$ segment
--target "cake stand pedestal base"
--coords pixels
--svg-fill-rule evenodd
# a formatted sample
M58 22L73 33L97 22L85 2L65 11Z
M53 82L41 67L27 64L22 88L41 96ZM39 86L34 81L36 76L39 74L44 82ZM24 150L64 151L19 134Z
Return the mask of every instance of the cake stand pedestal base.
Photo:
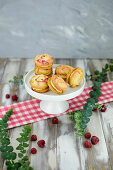
M40 108L45 112L49 114L58 114L63 113L67 110L69 109L69 103L66 101L41 101L40 104Z

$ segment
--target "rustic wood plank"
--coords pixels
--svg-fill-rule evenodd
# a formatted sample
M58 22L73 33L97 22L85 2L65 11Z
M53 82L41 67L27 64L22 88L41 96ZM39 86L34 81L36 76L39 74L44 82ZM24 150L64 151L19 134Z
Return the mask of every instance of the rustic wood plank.
M1 95L1 90L3 86L2 81L1 82L2 78L5 68L5 64L6 66L7 59L0 59L0 97ZM3 160L1 158L1 152L0 154L0 170L1 170L1 169L3 166ZM0 104L1 106L1 102L0 100Z
M113 102L105 104L107 105L107 108L106 112L100 112L101 122L102 120L102 125L104 133L104 135L106 142L108 152L109 156L110 162L111 167L113 167ZM109 81L113 81L113 73L109 73L108 75L108 79Z
M103 126L104 118L102 124L101 123L101 118L99 114L94 113L88 126L89 130L99 137L101 139L102 139L99 144L94 147L90 150L85 149L83 146L83 140L81 139L76 139L75 136L73 128L73 123L69 120L67 115L65 115L61 117L59 117L59 123L58 125L54 125L51 123L51 119L46 120L34 123L33 123L32 127L32 131L31 134L37 134L38 140L43 139L46 141L46 146L44 149L40 148L37 146L37 142L30 142L30 145L28 151L29 159L31 160L31 164L34 169L35 170L40 169L47 170L45 169L52 170L69 170L67 169L73 170L77 170L106 169L110 169L112 164L110 166L109 157L113 163L112 156L112 141L110 141L111 142L108 150L108 147L109 141L107 142L105 142L104 136L107 137L107 135L105 135L105 130L109 131L110 130ZM74 67L79 66L83 67L85 71L89 70L89 73L92 73L94 69L98 68L101 69L103 64L104 60L102 60L98 62L98 60L92 60L87 62L86 60L61 60L57 59L55 63L62 64L66 64L74 66ZM12 78L14 74L20 75L18 74L23 74L27 71L28 71L34 67L33 59L24 59L20 60L16 61L16 62L21 64L16 64L19 69L16 73L14 68L13 73ZM12 129L14 130L10 130L10 137L12 141L16 148L17 143L16 140L23 127L19 127L17 128ZM20 85L18 92L19 100L21 101L26 100L31 98L26 92L24 88ZM37 149L37 155L31 155L30 152L30 148L32 147L36 147ZM11 61L15 63L15 59L9 61L9 64ZM112 126L112 122L110 122L110 126ZM6 84L5 80L4 78L3 81ZM106 119L107 117L107 113L105 117ZM104 135L103 133L103 128L104 129ZM112 131L112 127L111 129L110 133ZM5 74L6 76L6 72L5 70ZM107 120L105 121L108 123ZM85 68L84 66L85 63ZM107 143L107 148L106 146ZM111 148L111 153L110 151ZM109 152L109 156L108 155Z
M25 75L26 72L32 69L33 69L33 65L34 65L33 59L21 59L20 61L16 60L18 62L20 62L18 72L17 70L17 74L14 75ZM17 138L21 135L19 135L21 132L23 128L23 126L15 128L14 128L9 131L9 135L11 142L12 146L14 146L14 150L17 154L19 152L17 151L16 150L16 148L18 145L19 144L16 140L16 138ZM32 98L31 97L29 94L28 95L25 89L24 85L19 85L19 87L17 91L16 90L16 94L17 94L19 98L19 103L20 101L24 101ZM29 147L27 151L27 152L29 156ZM6 168L5 164L3 169L5 170ZM13 65L13 61L11 59L11 61ZM29 145L30 147L30 142ZM14 88L13 86L12 88ZM31 126L32 128L32 125Z
M6 62L7 64L7 59L0 59L0 84L1 82L2 76L5 68Z
M88 130L92 132L92 135L97 136L99 137L100 141L98 144L99 145L93 146L93 148L91 150L90 154L88 154L87 159L88 167L92 168L93 169L111 169L109 158L108 152L105 139L104 136L101 120L99 111L98 113L96 113L94 112L88 125ZM88 62L89 66L91 62L90 71L91 75L94 71L94 70L98 69L100 72L103 66L106 62L105 60L89 60Z
M43 139L46 141L46 147L43 149L37 147L38 151L37 149L38 154L35 156L30 154L31 164L34 169L40 169L47 170L45 169L52 170L56 170L57 168L57 159L56 155L57 149L56 151L57 143L57 125L53 125L51 122L51 119L49 119L47 120L41 121L33 124L32 130L32 134L37 134L38 138L38 140ZM56 59L54 62L54 63L59 64L69 64L69 60L61 60ZM37 146L36 141L34 144L32 141L31 146L31 147L35 147ZM37 161L38 159L38 163Z
M79 146L79 142L81 141L75 138L75 134L73 126L74 126L72 121L68 119L68 115L64 115L64 116L59 117L60 124L58 125L57 146L57 169L60 170L64 170L68 169L73 170L83 170L83 168L82 163L83 163L84 159L81 155L80 157L80 148L82 144L82 140ZM72 61L68 61L66 64L72 65L73 67L77 67L77 66L81 67L85 72L84 64L84 60L70 60ZM81 164L81 160L82 160L82 162Z
M20 65L20 58L18 61L14 59L12 60L7 60L7 61L3 75L1 81L3 85L3 89L2 87L1 92L0 101L1 105L8 105L12 103L11 97L10 99L6 99L5 96L5 94L12 94L13 89L13 85L10 85L8 82L9 80L13 78L14 75L17 75ZM3 169L6 169L5 163L4 166L2 163ZM10 136L10 130L8 133L8 136ZM1 166L0 168L2 168Z

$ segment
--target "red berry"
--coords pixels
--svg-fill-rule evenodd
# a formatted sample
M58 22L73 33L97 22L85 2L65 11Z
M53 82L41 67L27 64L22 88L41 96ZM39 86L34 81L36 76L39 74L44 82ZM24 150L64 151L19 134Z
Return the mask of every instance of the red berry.
M12 100L15 101L19 100L18 99L18 96L16 94L12 96Z
M101 108L101 112L105 112L107 108L105 105L102 105Z
M92 143L90 141L86 140L84 143L84 147L89 148L93 147L92 146Z
M91 137L91 133L89 132L88 132L84 134L85 138L89 139Z
M58 124L58 119L59 118L56 117L52 118L52 124Z
M37 140L37 136L36 135L32 135L31 137L31 141L36 141Z
M95 112L99 109L96 108L96 109L91 110Z
M99 142L99 138L95 136L92 136L91 138L91 142L94 146L95 145Z
M7 99L11 97L10 96L9 94L6 94L6 97Z
M45 141L43 140L39 140L37 143L39 147L44 148L45 146Z
M37 153L37 149L36 148L32 148L31 151L32 154L36 154Z

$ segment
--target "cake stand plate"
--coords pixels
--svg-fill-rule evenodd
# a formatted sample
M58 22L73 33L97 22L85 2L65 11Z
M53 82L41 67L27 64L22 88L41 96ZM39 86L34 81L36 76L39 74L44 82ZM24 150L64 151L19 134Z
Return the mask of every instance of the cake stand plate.
M67 90L63 94L59 95L50 90L51 91L49 91L45 93L38 93L32 90L29 83L30 79L35 75L34 72L34 70L32 70L30 71L26 74L24 78L24 82L26 90L29 94L35 98L39 99L41 100L40 104L40 108L45 112L49 114L59 114L64 112L69 109L69 105L67 100L74 98L82 93L83 90L85 85L85 78L84 78L79 86L72 88L68 86ZM56 64L55 66L54 64L54 70L55 68Z

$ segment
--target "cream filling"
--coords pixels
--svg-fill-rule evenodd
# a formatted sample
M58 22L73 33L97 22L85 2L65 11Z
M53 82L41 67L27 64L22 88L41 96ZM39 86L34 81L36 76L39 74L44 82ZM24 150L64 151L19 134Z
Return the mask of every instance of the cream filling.
M58 90L54 85L52 82L52 81L51 79L51 84L53 88L57 91L61 93L63 91Z
M44 90L48 88L42 89L32 88L32 89L42 91L40 90Z

